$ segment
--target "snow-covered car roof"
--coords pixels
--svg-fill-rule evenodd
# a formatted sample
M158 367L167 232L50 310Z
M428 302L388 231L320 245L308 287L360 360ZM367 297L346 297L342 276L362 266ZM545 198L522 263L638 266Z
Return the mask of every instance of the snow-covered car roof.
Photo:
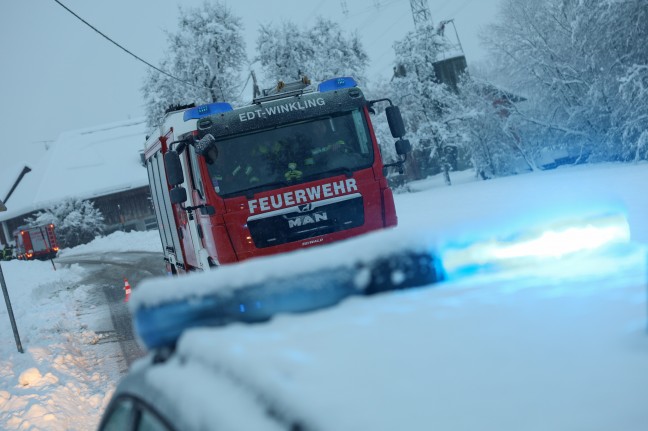
M547 429L573 429L583 423L596 424L596 429L625 429L623 423L636 423L636 418L619 417L609 413L618 403L635 404L634 412L644 400L624 399L623 392L635 393L648 383L644 354L629 361L626 353L613 348L612 334L627 331L628 309L643 312L643 306L635 300L645 281L645 253L631 247L622 255L579 256L547 269L543 278L526 274L485 279L478 283L455 282L347 299L333 307L302 314L283 314L261 324L234 323L221 328L195 328L184 331L172 354L164 361L164 348L136 363L129 379L115 393L140 388L158 410L179 424L177 429L298 429L335 430L454 429L458 430ZM634 367L636 373L617 374L615 366ZM564 264L570 268L571 276L560 270ZM163 403L150 395L166 397ZM570 345L563 340L580 340Z
M384 250L425 250L425 236L411 237L404 231L386 231L360 238L356 242L256 260L196 275L146 280L134 294L131 308L136 316L141 312L165 334L176 317L183 324L187 311L195 311L200 319L211 309L218 311L219 320L198 322L215 326L186 325L173 339L145 337L154 346L147 357L137 362L115 394L118 398L134 387L143 388L139 395L179 429L292 429L337 430L450 429L457 430L548 429L574 429L590 423L597 429L628 429L640 419L613 412L644 412L643 399L628 399L623 393L640 394L648 384L646 356L617 346L632 325L645 324L646 249L627 241L624 217L601 217L600 230L604 235L621 233L611 246L596 250L589 247L595 234L592 220L582 224L586 249L574 253L570 243L558 242L571 250L558 259L552 256L529 260L500 270L407 289L398 289L399 276L390 278L398 290L366 295L361 263L382 258ZM332 301L326 294L320 307L297 302L296 315L283 302L288 292L308 293L343 292ZM249 302L251 293L281 312L250 319L244 306L237 320L231 310ZM570 227L562 230L573 238L574 230Z

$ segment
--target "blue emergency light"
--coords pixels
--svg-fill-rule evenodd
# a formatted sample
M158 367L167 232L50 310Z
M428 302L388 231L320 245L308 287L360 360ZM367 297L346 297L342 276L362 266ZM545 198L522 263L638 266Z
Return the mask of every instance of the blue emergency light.
M200 297L188 297L151 307L140 307L134 311L134 326L141 341L150 349L174 345L185 330L197 327L216 327L225 326L231 323L251 323L266 322L276 314L289 313L299 313L331 307L349 296L361 294L354 282L357 276L355 268L337 268L326 276L318 272L267 279L260 283L252 283L238 290L233 294L229 292L213 292Z
M357 87L357 83L354 78L350 77L339 77L324 81L319 84L317 88L318 92L322 92L333 91L345 88Z
M232 106L228 103L222 102L217 102L215 103L207 104L192 108L184 112L183 120L186 121L193 119L197 119L211 115L232 111L233 110Z
M447 244L439 251L447 279L457 279L483 273L491 273L519 267L537 267L542 272L549 262L580 253L588 253L593 254L595 250L604 251L616 245L626 245L630 243L630 228L624 213L614 212L606 214L588 215L556 221L546 226L541 226L501 237L481 238L465 244ZM624 252L624 248L618 249Z

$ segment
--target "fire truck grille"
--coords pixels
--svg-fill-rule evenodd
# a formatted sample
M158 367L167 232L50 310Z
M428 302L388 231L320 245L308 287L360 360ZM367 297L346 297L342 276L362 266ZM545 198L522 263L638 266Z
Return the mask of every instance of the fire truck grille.
M280 211L268 213L248 219L248 227L255 245L258 249L306 239L322 235L345 230L364 225L364 207L362 197L359 193L334 199L297 206Z

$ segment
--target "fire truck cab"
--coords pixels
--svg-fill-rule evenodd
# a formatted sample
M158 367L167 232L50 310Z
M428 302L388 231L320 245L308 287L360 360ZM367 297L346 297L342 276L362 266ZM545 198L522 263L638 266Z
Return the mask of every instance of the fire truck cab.
M383 170L390 166L401 168L409 148L400 112L387 98L368 102L352 77L341 77L322 82L314 90L306 79L286 84L282 82L253 100L252 104L234 109L229 103L214 103L167 113L157 134L148 138L144 152L151 190L168 271L172 273L208 268L252 258L330 243L398 224L393 196ZM390 102L386 114L399 158L396 163L384 164L370 118L373 103Z

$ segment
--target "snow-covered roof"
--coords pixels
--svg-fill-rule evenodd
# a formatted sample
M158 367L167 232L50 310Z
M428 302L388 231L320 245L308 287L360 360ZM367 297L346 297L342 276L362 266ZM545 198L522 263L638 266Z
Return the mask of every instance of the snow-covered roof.
M0 222L40 209L69 197L87 199L147 185L148 181L146 169L141 166L139 152L143 147L147 131L144 119L135 119L62 133L40 160L31 167L32 171L25 176L6 204L8 210L0 215Z

